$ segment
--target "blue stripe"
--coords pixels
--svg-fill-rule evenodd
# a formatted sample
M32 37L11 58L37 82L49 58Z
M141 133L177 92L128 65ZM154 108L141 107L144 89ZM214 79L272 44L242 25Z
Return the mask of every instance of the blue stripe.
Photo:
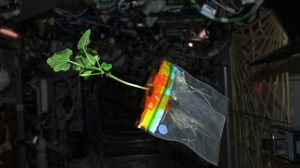
M176 68L174 65L173 70L171 76L172 83L171 83L169 88L167 89L165 94L169 96L171 95L171 92L175 77Z
M152 133L154 133L156 130L159 124L164 113L164 110L159 109L157 112L157 114L153 122L152 126L149 131Z

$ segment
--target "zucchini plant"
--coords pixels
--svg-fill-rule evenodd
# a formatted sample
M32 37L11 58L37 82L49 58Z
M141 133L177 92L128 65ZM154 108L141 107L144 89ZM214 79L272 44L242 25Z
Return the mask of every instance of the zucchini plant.
M112 68L112 64L110 64L104 61L101 61L100 57L96 50L89 48L91 31L90 29L87 29L78 42L77 47L78 52L74 53L72 49L68 48L57 52L47 59L48 64L55 72L73 70L78 71L80 76L82 77L99 76L103 77L104 76L112 79L129 86L141 89L146 90L146 87L145 87L125 81L115 76L111 72Z

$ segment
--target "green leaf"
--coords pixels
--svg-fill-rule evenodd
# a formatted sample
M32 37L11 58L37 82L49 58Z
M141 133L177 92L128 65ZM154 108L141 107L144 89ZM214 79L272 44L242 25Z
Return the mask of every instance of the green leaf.
M81 70L81 66L75 65L73 65L72 68L73 70L80 71Z
M85 65L90 66L96 67L95 66L96 62L100 60L100 57L97 55L93 55L87 54L87 55L85 59Z
M100 61L100 57L97 55L95 55L94 58L96 61L96 62Z
M88 76L92 75L92 71L85 71L81 73L80 76L84 77L88 77Z
M69 61L70 61L70 57L73 53L71 49L68 48L62 51L58 52L57 52L53 55L47 59L47 62L50 67L56 72L61 71L65 71L69 70L71 65Z
M82 36L79 41L77 45L78 50L85 49L88 45L90 42L90 37L91 31L89 28Z
M86 65L89 66L94 66L96 62L96 58L92 55L88 54L86 56Z
M87 54L87 56L85 57L81 55L77 55L75 58L75 62L81 65L86 66L95 67L95 63L100 60L99 56L98 55L92 56L94 55ZM76 69L77 71L77 69L79 70L83 67L77 66Z
M87 50L87 54L88 53L91 55L98 55L98 54L97 50L92 50L94 49L87 48L86 52Z
M104 62L101 64L101 68L106 71L107 71L111 70L112 66L113 65L108 63Z
M84 63L82 59L82 56L78 55L75 57L75 61L77 64L84 65ZM82 66L76 65L74 65L74 69L78 71L80 71L82 68Z

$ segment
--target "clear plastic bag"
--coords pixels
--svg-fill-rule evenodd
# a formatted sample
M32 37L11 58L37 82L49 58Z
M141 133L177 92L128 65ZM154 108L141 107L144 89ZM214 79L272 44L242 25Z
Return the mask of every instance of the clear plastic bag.
M186 145L200 156L209 162L215 165L218 165L220 143L225 121L228 111L228 98L224 96L210 86L194 78L181 68L166 61L164 61L161 66L160 70L152 83L152 89L148 93L148 99L145 104L145 109L137 127L141 128L159 138L172 141L177 141ZM158 77L161 81L157 82Z

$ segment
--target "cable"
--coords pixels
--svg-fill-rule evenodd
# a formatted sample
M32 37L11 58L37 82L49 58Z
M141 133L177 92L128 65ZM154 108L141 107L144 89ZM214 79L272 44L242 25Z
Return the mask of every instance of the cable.
M231 13L232 14L238 14L243 10L241 9L237 11L234 9L230 7L226 6L225 6L221 4L215 0L212 0L212 2L216 4L218 6L223 9L227 12Z
M67 168L68 166L68 162L66 157L61 151L57 149L53 146L51 144L47 143L46 146L53 151L59 153L57 154L61 155L64 162L64 167Z
M56 13L63 16L77 18L75 19L81 20L86 22L97 26L106 27L110 28L112 26L97 23L83 18L72 14L65 11L60 10L58 9L53 10L56 12L54 13Z
M236 4L232 1L234 0L230 0L231 4L233 7L234 8L237 10L242 10L240 8L236 6Z
M81 12L78 14L73 14L70 12L69 12L66 10L59 8L53 9L55 10L62 11L67 14L74 16L79 17L85 14L87 11L89 7L86 8Z
M212 18L214 19L208 17L209 16L203 15L205 16L208 18L214 20L212 21L227 23L237 23L243 20L248 18L257 11L257 10L264 1L265 0L257 0L255 4L253 6L251 10L245 14L244 14L241 16L233 18L216 17ZM202 15L201 10L202 12L202 6L201 6L194 0L190 0L190 3L191 1L193 7L195 7Z
M86 8L81 11L81 12L78 13L80 14L73 14L70 12L64 9L58 8L58 7L53 10L57 10L65 12L64 13L74 16L79 17L85 14L88 10L91 4L91 1L89 1L89 2L86 7Z
M55 21L53 22L58 25L58 26L71 34L76 37L81 37L80 34L77 34L72 31L61 24L59 22Z
M74 116L75 110L76 100L75 96L74 89L72 86L71 82L64 76L63 77L63 78L67 84L68 87L71 93L72 99L72 106L70 110L70 113L68 114L64 114L67 116L65 116L67 120L72 120L70 119Z

